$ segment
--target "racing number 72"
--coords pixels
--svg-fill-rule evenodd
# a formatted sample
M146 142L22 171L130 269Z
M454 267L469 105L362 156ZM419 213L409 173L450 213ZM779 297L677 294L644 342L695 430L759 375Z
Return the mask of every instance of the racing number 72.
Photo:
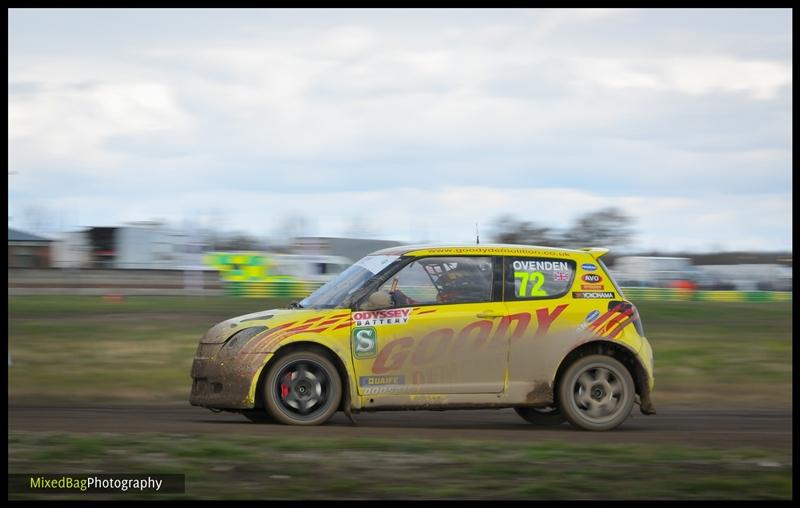
M540 272L533 272L515 271L514 274L515 279L521 279L517 295L518 297L535 296L545 296L548 294L540 288L544 283L544 275ZM529 294L526 292L529 280L531 283L531 289Z

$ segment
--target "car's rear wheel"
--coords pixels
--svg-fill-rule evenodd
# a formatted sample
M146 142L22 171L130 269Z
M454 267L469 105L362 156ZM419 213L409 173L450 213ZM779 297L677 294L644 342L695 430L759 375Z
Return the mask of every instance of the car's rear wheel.
M586 430L601 431L613 429L618 426L628 418L632 409L635 397L635 387L632 377L625 366L612 357L601 355L592 355L581 358L568 367L559 383L558 392L559 406L565 418L573 425Z
M305 350L291 353L279 358L272 364L264 381L264 400L268 413L278 422L295 425L318 425L327 421L338 409L342 394L342 384L336 368L330 360L317 352Z
M530 423L539 426L557 426L566 421L558 407L554 406L550 406L546 407L519 407L514 409L518 415Z

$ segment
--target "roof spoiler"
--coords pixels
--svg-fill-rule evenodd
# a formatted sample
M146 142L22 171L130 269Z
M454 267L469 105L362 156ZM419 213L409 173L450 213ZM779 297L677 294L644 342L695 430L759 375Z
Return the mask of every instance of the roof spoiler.
M608 253L610 249L606 248L594 248L586 247L577 249L586 252L596 259L597 259L604 255Z

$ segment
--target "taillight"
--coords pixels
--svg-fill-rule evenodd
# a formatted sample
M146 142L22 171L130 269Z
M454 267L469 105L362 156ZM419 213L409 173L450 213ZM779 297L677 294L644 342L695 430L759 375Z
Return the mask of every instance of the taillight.
M639 336L644 337L644 332L640 317L637 308L631 303L627 301L623 301L611 300L608 305L608 310L618 312L629 316Z

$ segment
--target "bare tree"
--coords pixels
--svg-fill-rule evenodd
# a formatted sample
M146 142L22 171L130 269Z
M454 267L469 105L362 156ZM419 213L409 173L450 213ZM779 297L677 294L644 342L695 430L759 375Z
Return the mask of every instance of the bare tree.
M558 233L553 229L539 225L534 222L519 220L510 215L504 215L496 218L492 225L492 233L489 237L495 242L502 243L526 245L553 246L559 246L562 242Z
M211 237L211 245L213 250L222 251L235 251L262 250L263 244L259 240L243 232L233 232L225 234L218 234Z
M620 248L629 247L633 240L634 232L632 227L633 219L617 208L610 207L597 211L588 213L578 218L573 225L565 234L565 244L572 247L602 246Z
M23 213L23 219L26 228L32 232L40 234L46 234L54 230L55 220L54 221L55 216L49 209L39 204L27 206Z
M286 244L291 244L294 239L300 237L308 236L310 229L309 219L301 213L296 211L292 211L284 215L279 226L277 233L280 241Z

